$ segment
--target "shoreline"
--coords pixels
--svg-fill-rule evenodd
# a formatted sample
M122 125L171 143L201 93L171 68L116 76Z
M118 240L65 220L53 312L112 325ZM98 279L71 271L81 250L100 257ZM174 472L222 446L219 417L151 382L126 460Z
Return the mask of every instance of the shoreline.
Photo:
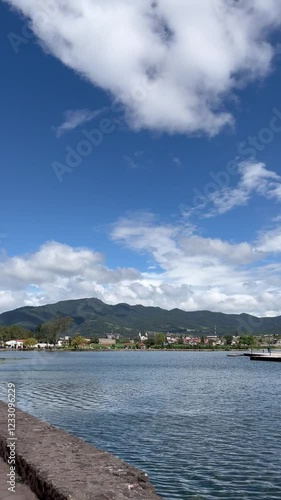
M9 352L18 353L31 352L48 353L57 352L55 353L61 352L76 353L80 352L88 353L111 352L111 353L118 352L132 352L136 353L145 352L206 352L226 352L224 353L233 352L245 352L245 349L239 350L208 349L163 349L165 348L157 349L103 349L105 348L99 349L9 349L3 348L5 349L0 349L0 352Z
M66 349L62 348L46 349L20 349L4 348L0 348L0 353L9 352L17 353L32 352L42 353L65 352L72 353L83 352L87 353L110 352L134 352L136 353L143 352L204 352L219 353L217 352L226 353L241 353L241 354L245 352L249 353L253 352L253 354L257 352L258 353L267 349L263 348L258 348L250 350L246 348L240 349L220 349L208 348L202 349L180 348L181 349L166 348L152 349L154 348L144 349L136 349L116 348L82 349ZM276 348L271 347L271 352L277 352L281 351L280 347Z

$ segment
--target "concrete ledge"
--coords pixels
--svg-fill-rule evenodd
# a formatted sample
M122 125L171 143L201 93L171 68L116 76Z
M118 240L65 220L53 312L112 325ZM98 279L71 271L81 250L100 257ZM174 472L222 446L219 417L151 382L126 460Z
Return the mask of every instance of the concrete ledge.
M17 472L41 500L159 500L145 474L111 455L92 446L79 439L74 437L39 420L17 409L16 416L16 462ZM8 456L7 439L7 405L0 401L0 455L7 461Z

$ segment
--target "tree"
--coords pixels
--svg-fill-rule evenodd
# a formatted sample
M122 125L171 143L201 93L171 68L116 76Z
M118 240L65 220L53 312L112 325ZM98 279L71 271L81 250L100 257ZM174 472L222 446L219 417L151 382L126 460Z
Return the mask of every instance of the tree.
M71 341L70 345L75 349L79 348L81 345L85 343L85 341L83 337L79 335L76 335Z
M155 346L155 339L154 337L150 335L147 340L144 341L145 346L148 348L153 347L151 346Z
M0 326L0 340L4 342L6 341L20 339L26 339L31 336L31 332L26 330L20 326L14 325L5 326L7 325L4 326Z
M53 344L55 346L57 342L58 335L60 334L62 335L70 326L73 320L69 317L65 317L59 316L53 320L48 322L43 323L41 326L41 331L49 344Z
M252 335L241 335L239 339L239 347L254 347L256 344L256 338Z
M34 338L31 337L25 340L24 341L23 345L25 348L29 348L33 347L37 344L37 340Z
M163 346L166 341L166 335L162 333L156 333L154 339L155 337L155 345L158 347L163 347Z
M34 331L34 335L38 342L39 341L46 341L47 339L45 335L44 327L42 323L38 325L37 325Z
M95 344L99 344L99 337L95 337L91 338L91 339L90 343Z
M229 334L228 334L224 336L225 342L226 340L226 345L228 346L232 345L233 336Z

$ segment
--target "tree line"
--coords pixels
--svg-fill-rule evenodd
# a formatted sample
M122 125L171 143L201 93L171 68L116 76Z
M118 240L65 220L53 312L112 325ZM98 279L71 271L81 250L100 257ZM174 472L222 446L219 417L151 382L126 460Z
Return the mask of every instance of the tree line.
M24 343L30 346L34 345L37 343L46 343L55 345L57 343L58 337L64 334L70 327L73 321L73 319L69 317L58 316L52 320L48 321L37 326L34 331L28 330L16 325L4 326L0 326L0 341L5 342L11 340L24 340Z

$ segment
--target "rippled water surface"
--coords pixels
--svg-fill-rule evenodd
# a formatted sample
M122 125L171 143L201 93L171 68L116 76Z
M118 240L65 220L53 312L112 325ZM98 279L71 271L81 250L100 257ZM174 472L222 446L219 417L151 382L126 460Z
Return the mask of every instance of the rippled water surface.
M0 357L11 358L10 362L0 363L0 382L15 382L17 387L17 403L20 408L70 432L146 471L160 496L169 500L184 499L228 499L232 500L249 499L281 499L281 438L280 434L281 408L281 363L252 362L245 357L227 358L225 353L167 352L35 353L11 353L1 352ZM0 396L2 400L6 398L6 385L1 383Z

